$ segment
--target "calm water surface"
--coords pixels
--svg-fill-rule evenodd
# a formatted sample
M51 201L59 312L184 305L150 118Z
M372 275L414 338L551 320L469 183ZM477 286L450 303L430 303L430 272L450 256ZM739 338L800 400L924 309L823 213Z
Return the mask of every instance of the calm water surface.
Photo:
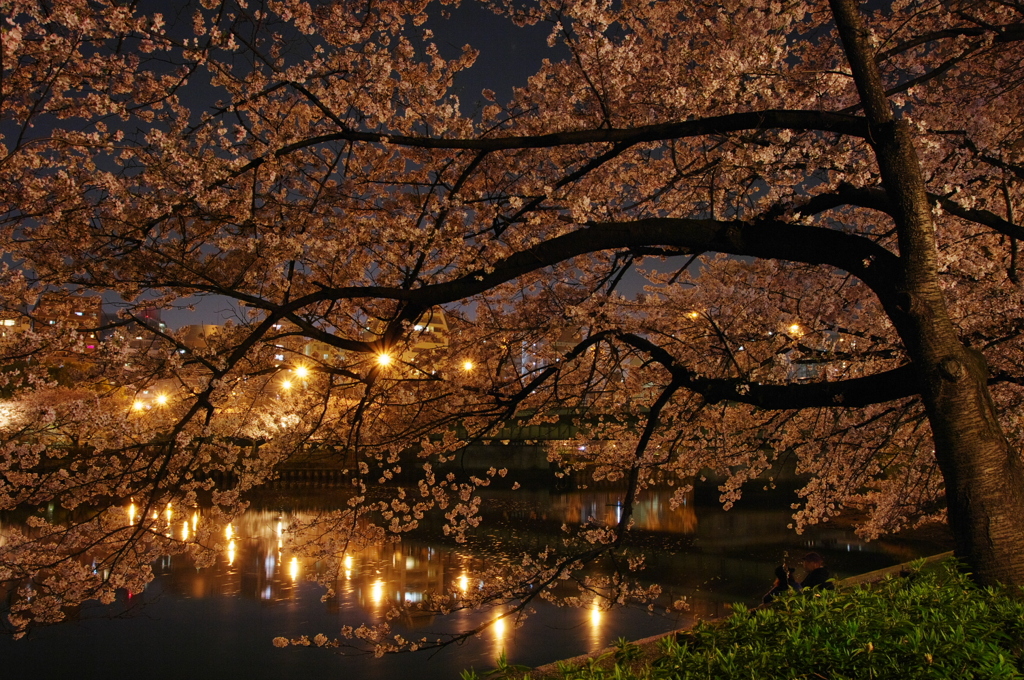
M639 578L662 585L667 602L686 595L692 610L683 614L652 613L638 607L603 612L553 607L542 602L522 627L496 626L477 639L438 651L384 657L343 656L336 650L309 648L274 649L272 637L324 634L334 637L343 625L356 625L382 616L390 601L418 601L431 591L478 586L474 573L481 565L558 540L562 523L616 520L622 493L614 490L564 493L546 490L487 493L492 508L480 534L463 546L430 539L429 528L420 536L350 555L336 585L337 596L322 602L323 588L307 580L318 566L289 554L280 534L291 518L338 506L331 489L291 489L264 497L232 527L233 540L212 568L197 569L184 557L164 558L155 564L156 579L142 594L122 595L116 605L87 607L77 621L37 631L22 641L0 639L0 678L268 678L348 677L374 679L406 678L413 671L417 680L456 678L463 668L489 669L502 649L513 662L532 666L601 649L622 636L636 639L688 625L694 619L726 615L729 602L756 603L771 584L772 570L786 552L797 557L811 548L825 555L834 574L839 578L949 549L943 538L862 542L850 530L825 526L798 536L786 528L790 520L786 497L747 498L727 513L699 492L674 511L668 505L671 490L648 490L636 511L636 541L649 550L648 567ZM448 619L407 620L394 628L408 638L467 628L481 616L464 611Z

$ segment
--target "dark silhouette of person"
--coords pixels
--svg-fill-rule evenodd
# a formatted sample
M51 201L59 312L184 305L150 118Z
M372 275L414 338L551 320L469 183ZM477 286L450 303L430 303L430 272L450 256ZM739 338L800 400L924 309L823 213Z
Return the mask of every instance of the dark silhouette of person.
M796 581L793 577L794 569L783 565L775 567L775 580L771 589L762 597L762 603L766 604L770 602L777 596L790 590L794 590L798 592L801 590L801 584Z
M807 573L801 584L802 589L834 590L834 584L830 581L831 575L825 566L824 561L821 555L815 552L811 552L803 557L803 564L804 568Z

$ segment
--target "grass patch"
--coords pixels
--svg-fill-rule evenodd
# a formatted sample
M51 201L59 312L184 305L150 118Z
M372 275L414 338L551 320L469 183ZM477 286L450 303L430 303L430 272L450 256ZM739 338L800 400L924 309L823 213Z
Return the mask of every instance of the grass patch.
M1024 597L1013 597L1008 589L978 587L950 559L939 568L844 591L784 595L769 608L750 610L736 604L734 615L720 622L698 624L693 629L661 640L656 658L639 662L621 653L604 656L605 663L559 664L557 671L544 677L562 680L676 680L745 679L756 680L951 679L1024 679ZM527 674L494 673L506 677L531 677Z

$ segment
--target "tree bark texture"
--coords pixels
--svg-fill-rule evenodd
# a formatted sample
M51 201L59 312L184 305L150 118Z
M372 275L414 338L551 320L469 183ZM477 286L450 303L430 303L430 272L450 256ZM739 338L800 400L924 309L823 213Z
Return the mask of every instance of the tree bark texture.
M919 162L908 123L893 116L856 0L830 0L840 36L870 124L869 140L875 153L897 231L900 251L895 295L886 308L911 357L933 434L935 454L945 482L949 521L955 541L955 554L970 563L978 582L1024 586L1024 461L1004 435L987 385L988 373L984 357L961 342L949 315L939 281L935 228Z

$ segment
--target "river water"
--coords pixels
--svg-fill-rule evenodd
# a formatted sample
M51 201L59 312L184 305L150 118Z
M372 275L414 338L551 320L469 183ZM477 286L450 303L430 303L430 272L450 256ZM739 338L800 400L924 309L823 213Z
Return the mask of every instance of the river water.
M789 529L788 497L782 494L748 496L727 513L714 502L714 493L699 490L673 511L667 503L672 490L647 490L635 511L635 542L648 550L648 566L638 578L662 585L664 603L685 595L691 607L684 613L667 613L661 605L652 613L642 606L603 611L553 607L542 602L520 628L510 623L488 629L478 638L439 650L376 658L314 647L277 649L270 642L276 636L337 635L341 627L378 619L393 601L419 602L428 592L479 587L475 575L483 565L559 540L562 523L615 522L623 494L615 489L562 492L546 488L486 492L488 512L480 532L464 545L433 538L428 530L397 543L374 547L347 556L335 587L337 596L322 602L323 588L309 579L318 566L289 553L280 533L290 520L342 504L330 489L281 488L257 499L248 512L231 526L232 539L213 567L198 570L183 557L164 558L153 565L157 577L143 593L122 593L114 606L86 606L74 621L37 630L22 640L0 639L0 678L155 679L350 677L372 679L406 678L414 671L416 680L455 679L464 668L489 669L502 650L515 663L533 666L602 649L621 637L637 639L688 625L695 619L728 615L730 602L756 603L770 585L773 569L786 553L795 558L812 549L824 555L834 575L840 578L950 549L943 531L864 543L850 529L823 524L798 536ZM463 611L450 617L399 621L395 630L411 638L470 627L482 614Z

